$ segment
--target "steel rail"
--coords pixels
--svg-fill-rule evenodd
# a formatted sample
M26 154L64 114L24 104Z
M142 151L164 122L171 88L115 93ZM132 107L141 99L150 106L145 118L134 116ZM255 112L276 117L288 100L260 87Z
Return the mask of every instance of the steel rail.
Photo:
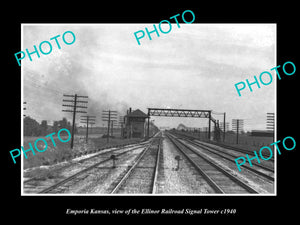
M208 151L218 156L234 163L236 163L235 160L234 160L223 155L221 154L229 155L229 156L233 157L237 157L229 153L223 152L222 153L222 154L218 153L211 150L209 149L217 150L210 146L210 147L200 144L202 143L197 143L193 141L187 139L183 139L186 141L195 146L199 147ZM251 167L247 165L240 165L243 167L259 175L268 179L269 180L274 182L274 177L268 175ZM255 163L254 165L270 172L273 172L274 174L274 170L265 166L261 165Z
M180 144L184 146L184 147L192 152L204 160L219 171L225 175L240 186L242 187L250 193L254 193L258 194L258 192L254 189L248 185L246 184L242 181L225 170L202 155L198 152L193 149L189 146L184 143L180 142ZM171 137L174 138L174 136Z
M227 149L237 151L242 153L249 154L255 156L255 154L251 151L244 149L239 148L234 146L231 146L224 144L211 141L201 141L209 144L211 144ZM191 140L196 140L194 139L198 140L197 138L184 134L182 134L174 133L177 135L183 136ZM275 162L274 161L274 159L272 158L268 160ZM204 145L210 147L207 144L201 143ZM268 157L268 155L264 154L261 155Z
M100 151L100 152L94 155L80 160L67 165L63 166L59 168L58 169L58 170L62 170L72 166L76 164L81 163L88 160L101 156L107 154L109 154L116 151L122 150L128 148L132 147L134 148L129 150L134 150L140 148L142 146L148 144L144 142L141 143L138 143L125 145L121 147L117 147L116 149L113 149L109 151L103 152ZM22 182L25 184L35 180L38 180L38 178L34 177ZM134 145L140 145L135 147L134 146ZM116 148L114 147L109 147L112 148ZM101 150L106 150L104 149L103 149ZM92 154L92 153L93 152L89 153Z
M137 168L137 166L141 161L145 155L148 150L152 147L154 140L150 143L150 144L136 159L134 163L122 178L117 184L114 188L110 193L113 194L117 193L124 184L125 182L136 168ZM152 179L151 191L152 195L155 188L154 186L156 185L156 179L155 181L153 180L157 178L158 167L158 163L159 155L160 146L157 152L156 157L155 170Z
M80 175L85 173L102 164L109 161L109 160L113 160L110 157L106 159L94 164L93 165L86 168L76 173L61 181L39 192L40 193L48 193L53 190L72 180L79 176ZM120 156L129 152L141 147L137 147L133 149L131 149L116 155L116 157Z
M204 178L207 182L214 190L217 194L218 193L224 194L225 193L212 179L200 168L196 162L185 153L177 142L167 134L166 135L169 139L177 148L188 160L195 168Z
M115 194L125 182L129 176L138 164L148 150L151 146L151 144L143 150L136 159L134 163L122 178L117 184L114 188L110 193L113 194Z
M152 189L151 193L154 194L155 194L156 190L156 185L157 181L158 171L160 160L161 144L162 144L161 142L161 138L159 141L157 154L156 156L156 160L155 171L153 177Z
M215 150L217 151L219 150L211 146L206 145L202 143L197 142L189 140L186 140L190 142L191 142L196 145L205 149L209 149L210 148ZM266 166L261 165L256 163L251 163L266 170L270 172L273 172L274 174L274 169L270 168ZM237 156L231 154L226 152L222 152L222 153L236 158ZM221 147L220 145L219 147ZM242 166L244 166L243 164Z
M242 153L249 154L254 156L256 155L252 152L254 151L244 150L246 149L241 149L237 147L225 145L226 144L211 142L207 142L210 144L211 144L227 149L237 151ZM268 160L275 162L274 161L274 159L272 158ZM264 154L261 155L268 157L268 155ZM206 146L209 146L203 143L200 143Z

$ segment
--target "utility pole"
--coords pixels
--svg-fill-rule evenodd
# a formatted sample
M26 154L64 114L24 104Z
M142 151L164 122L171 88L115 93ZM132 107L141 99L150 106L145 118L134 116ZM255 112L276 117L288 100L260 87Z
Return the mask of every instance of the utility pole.
M108 123L107 136L107 143L109 143L110 127L110 111L109 109L108 116Z
M237 120L237 135L236 144L238 144L238 140L239 128L239 120Z
M274 113L267 113L267 117L266 126L267 130L270 130L274 132L275 125L274 124Z
M103 110L102 113L102 121L106 121L108 122L107 133L107 143L109 143L110 129L110 122L113 121L117 121L117 111L107 110Z
M27 102L23 102L23 110L26 110L26 106ZM23 114L24 117L27 117L25 116L27 115Z
M272 137L273 135L273 143L274 141L275 136L274 132L275 128L274 118L275 114L273 113L267 113L267 117L266 126L267 130L269 130L273 133Z
M112 119L111 124L111 136L113 136L113 123L114 121Z
M149 139L149 138L150 133L149 135L150 130L150 126L149 128L150 124L149 121L150 123L150 110L148 107L148 111L147 124L147 139Z
M71 110L72 109L61 110L64 112L72 112L73 114L72 132L71 139L71 149L73 149L74 138L75 128L75 121L76 113L88 113L85 111L77 110L77 108L87 108L87 106L78 105L77 103L88 103L88 101L82 101L77 99L82 98L88 98L88 96L80 96L76 94L75 95L71 95L63 94L63 96L69 98L73 98L71 99L63 99L63 102L69 102L73 104L68 105L64 104L61 106L70 107L73 109Z
M88 134L89 124L95 124L95 120L96 116L92 116L86 115L88 116L80 116L82 117L81 120L82 118L81 122L84 123L86 123L86 143L88 143Z
M225 142L225 135L224 134L226 131L229 131L229 122L226 122L225 120L225 124L224 126L224 122L220 122L220 127L223 133L224 136L223 137ZM224 131L225 129L225 132Z
M232 128L235 129L236 129L236 144L238 144L239 136L239 129L241 128L242 131L243 129L243 124L244 126L243 121L243 119L232 119Z
M226 126L226 114L224 111L223 125L223 142L225 142L225 138Z
M123 134L123 128L124 120L124 116L119 116L119 122L118 122L120 126L121 131L121 135L120 133L121 139L124 135Z
M208 139L210 142L211 132L211 112L209 112L209 117L208 130Z

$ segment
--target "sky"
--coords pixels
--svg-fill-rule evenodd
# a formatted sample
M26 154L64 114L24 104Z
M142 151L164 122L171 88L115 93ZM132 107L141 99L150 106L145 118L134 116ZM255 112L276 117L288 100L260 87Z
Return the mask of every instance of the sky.
M49 124L64 117L71 121L72 113L62 112L63 94L75 94L88 96L88 114L97 116L97 125L104 125L100 118L103 110L117 110L120 115L124 115L129 107L147 112L147 107L213 110L213 118L223 120L221 113L226 112L226 121L231 123L231 119L244 119L244 130L261 129L266 129L266 112L275 112L276 74L269 70L276 66L276 24L185 24L181 22L179 28L172 22L172 30L167 34L160 33L159 37L152 33L152 41L146 36L140 40L141 46L137 42L133 33L140 30L153 29L153 24L35 24L22 24L22 52L27 48L31 52L43 41L49 41L52 45L52 52L47 55L40 54L40 59L36 54L32 54L32 62L26 57L22 61L23 101L27 102L24 114L31 116L38 121L47 120ZM238 96L234 84L245 80L254 81L254 76L258 77L262 71L269 71L273 76L273 82L266 86L262 85L259 90L255 85L252 93L247 88L241 92L242 96ZM190 127L203 127L208 125L207 119L184 118L152 117L157 126L177 127L180 122ZM75 34L76 40L72 45L66 45L62 40L62 34L67 31L71 31ZM57 48L55 41L49 39L58 35L61 49ZM72 40L71 35L66 35L66 41ZM79 123L79 116L85 114L77 114L76 122ZM43 44L43 50L47 52L47 46Z

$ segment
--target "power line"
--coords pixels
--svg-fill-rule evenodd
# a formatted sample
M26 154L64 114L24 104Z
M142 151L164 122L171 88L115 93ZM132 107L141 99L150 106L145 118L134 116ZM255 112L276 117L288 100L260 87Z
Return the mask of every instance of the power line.
M49 80L47 76L44 78L43 78L47 83L44 83L40 80L42 79L36 79L41 76L40 75L39 73L28 68L25 69L27 70L23 72L23 77L26 78L30 78L30 80L35 80L33 81L37 82L45 87L47 86L51 86L48 83L51 83L52 85L51 89L53 89L57 90L57 87L61 84L55 80ZM77 91L77 88L76 90L68 87L64 87L62 90L62 88L58 88L61 90L59 90L60 94L62 94L68 92L73 92L73 93Z
M52 94L54 94L58 96L62 96L60 95L63 94L63 91L58 91L56 87L56 89L53 89L43 84L36 82L33 80L27 80L32 83L30 84L31 83L26 83L26 85L29 85L43 90L43 94L45 89L46 90L52 92Z
M28 81L36 85L36 87L46 89L53 92L58 95L60 95L67 92L76 92L76 91L72 89L65 86L62 90L61 86L60 88L58 88L60 84L54 80L51 81L47 80L46 79L46 83L36 78L36 75L32 76L30 76L26 75L25 77L24 75L24 83ZM33 74L32 72L28 72L29 74ZM52 85L52 86L48 84L51 83ZM53 86L54 85L56 86Z

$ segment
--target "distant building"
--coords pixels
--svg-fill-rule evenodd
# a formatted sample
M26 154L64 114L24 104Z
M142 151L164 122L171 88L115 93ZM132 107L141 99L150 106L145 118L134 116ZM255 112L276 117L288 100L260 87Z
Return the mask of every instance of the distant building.
M187 128L184 124L180 123L177 128L177 130L187 130Z
M123 132L123 137L126 138L141 138L145 137L145 121L147 117L148 119L148 115L138 109L133 111L132 112L131 107L124 117L124 124L125 126Z

